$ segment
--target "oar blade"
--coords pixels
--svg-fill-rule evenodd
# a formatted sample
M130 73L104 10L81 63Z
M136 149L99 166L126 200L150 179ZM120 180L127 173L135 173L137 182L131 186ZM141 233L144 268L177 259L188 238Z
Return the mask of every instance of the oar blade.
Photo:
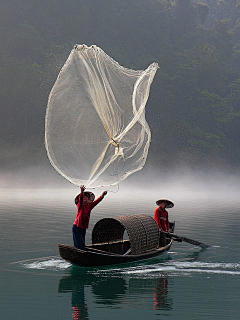
M208 248L211 246L206 244L195 240L180 236L177 235L172 233L168 233L164 232L164 233L169 235L169 236L173 238L173 240L186 242L202 248Z
M210 246L204 243L202 243L198 241L184 237L181 237L181 240L185 242L187 242L194 245L204 248L209 248Z

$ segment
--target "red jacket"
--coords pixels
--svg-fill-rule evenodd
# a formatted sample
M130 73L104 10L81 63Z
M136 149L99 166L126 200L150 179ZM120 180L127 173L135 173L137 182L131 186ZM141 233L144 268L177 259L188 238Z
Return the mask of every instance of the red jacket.
M159 229L168 232L169 230L169 225L168 216L168 212L166 210L159 207L155 209L154 218L156 221L158 225Z
M84 197L82 193L81 193L75 198L78 200L77 204L77 215L73 225L75 225L83 229L87 229L89 225L90 216L91 210L104 198L101 196L96 200L93 202L87 203L84 201Z

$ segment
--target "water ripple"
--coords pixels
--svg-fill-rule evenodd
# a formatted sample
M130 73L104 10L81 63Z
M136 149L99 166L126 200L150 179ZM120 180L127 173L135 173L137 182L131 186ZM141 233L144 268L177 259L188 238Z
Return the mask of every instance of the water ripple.
M190 262L173 261L167 262L161 264L140 266L121 269L119 268L95 272L95 274L102 275L111 276L115 276L126 275L131 276L151 278L158 277L162 275L175 276L185 275L189 276L189 274L194 273L224 274L229 275L240 275L240 263L223 263L201 262Z
M24 262L20 263L22 267L26 269L43 270L64 270L69 268L70 266L71 268L71 264L61 259L57 259L51 258L52 259L40 260L38 258L38 260L31 262Z

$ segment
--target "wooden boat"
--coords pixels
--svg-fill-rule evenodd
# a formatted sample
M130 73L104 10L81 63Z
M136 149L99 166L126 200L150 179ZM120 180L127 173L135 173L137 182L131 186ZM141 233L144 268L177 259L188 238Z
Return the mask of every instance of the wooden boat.
M151 258L157 256L170 249L173 239L166 237L163 245L159 245L160 234L157 223L151 216L140 214L139 215L125 216L121 216L113 218L105 218L98 221L95 225L92 232L92 244L86 246L84 250L78 249L72 246L62 244L58 244L59 248L60 256L64 259L74 264L87 267L109 265L127 263ZM174 232L175 223L170 223L170 231ZM127 231L128 239L124 240L124 232Z

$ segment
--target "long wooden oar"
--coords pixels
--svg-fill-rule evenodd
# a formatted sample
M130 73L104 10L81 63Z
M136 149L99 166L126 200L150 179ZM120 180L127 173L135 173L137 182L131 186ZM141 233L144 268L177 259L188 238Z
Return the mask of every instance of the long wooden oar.
M206 244L205 244L195 240L180 236L179 236L175 234L161 231L162 232L167 235L171 237L172 239L173 237L173 240L181 242L183 241L203 248L207 248L211 246Z

